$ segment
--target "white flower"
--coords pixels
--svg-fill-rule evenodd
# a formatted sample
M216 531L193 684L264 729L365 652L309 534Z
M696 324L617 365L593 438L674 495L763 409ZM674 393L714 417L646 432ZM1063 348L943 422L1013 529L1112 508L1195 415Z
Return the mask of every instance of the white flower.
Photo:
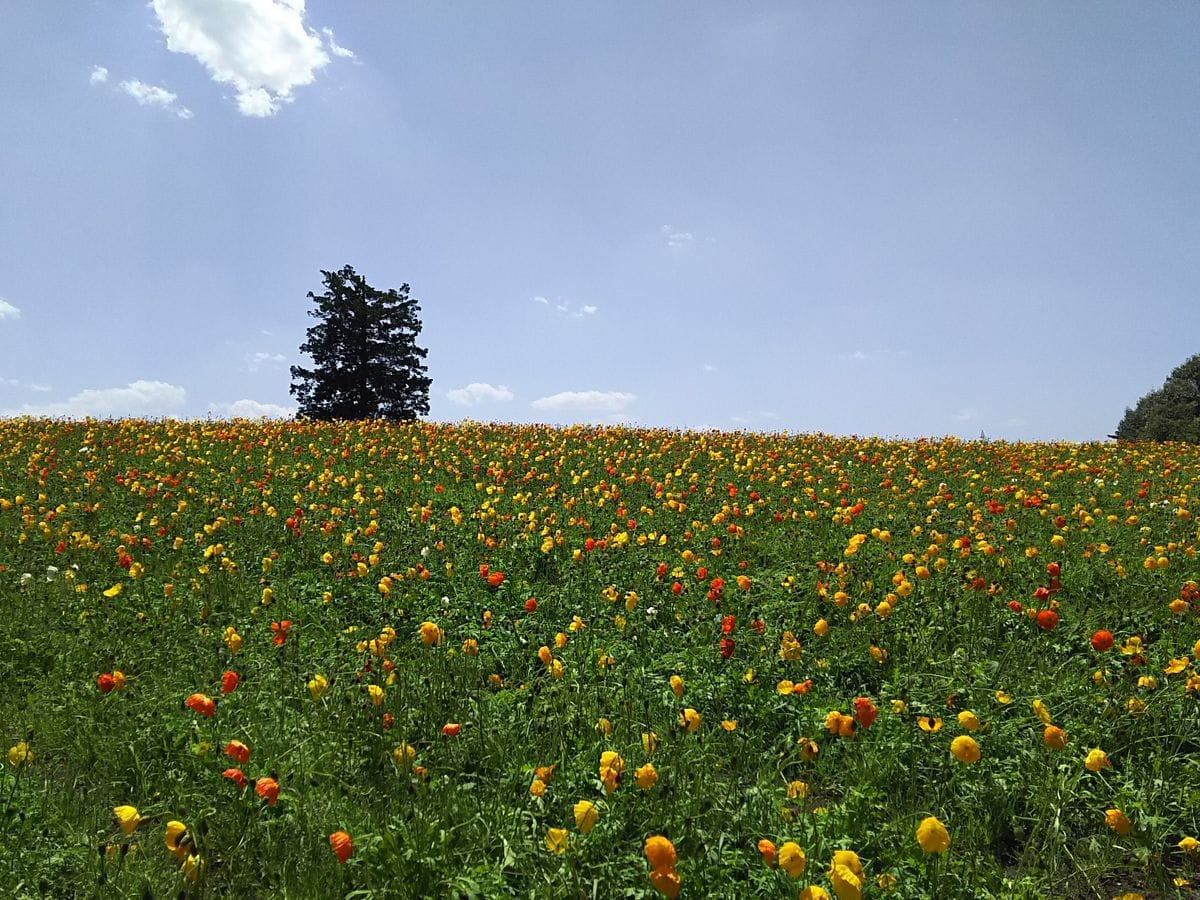
M56 580L59 574L59 569L55 566L51 565L46 567L46 578L47 582L52 582Z
M30 584L33 580L33 575L30 573L23 573L20 577L20 586L24 587Z
M652 606L646 609L645 613L647 618L652 620L656 618L658 610Z

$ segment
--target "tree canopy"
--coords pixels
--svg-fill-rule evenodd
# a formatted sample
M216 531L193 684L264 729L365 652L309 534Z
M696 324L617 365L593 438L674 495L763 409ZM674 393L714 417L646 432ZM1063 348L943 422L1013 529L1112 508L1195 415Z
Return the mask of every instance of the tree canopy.
M1162 387L1142 397L1134 408L1127 409L1115 432L1110 437L1120 440L1175 441L1200 443L1200 353L1178 366L1170 375Z
M307 329L307 340L299 349L313 359L313 368L291 366L292 383L290 391L299 400L298 418L322 420L368 419L409 420L428 414L430 381L424 361L428 351L415 343L421 328L419 303L409 296L409 284L385 292L372 287L349 264L338 271L322 271L325 292L318 295L310 291L306 296L316 304L308 313L319 322Z

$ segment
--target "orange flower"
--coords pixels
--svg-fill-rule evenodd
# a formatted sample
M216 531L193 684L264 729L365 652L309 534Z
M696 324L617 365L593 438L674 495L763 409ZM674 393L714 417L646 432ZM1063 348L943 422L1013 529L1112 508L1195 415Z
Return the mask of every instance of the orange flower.
M442 736L452 737L457 736L461 733L462 725L458 723L446 723L442 729Z
M292 625L291 620L283 620L281 621L273 621L270 626L274 635L272 639L273 644L277 646L283 646L287 639Z
M241 741L233 740L228 743L224 749L224 753L243 765L247 763L251 756L251 748Z
M202 693L193 693L186 699L186 705L195 712L205 717L214 717L216 713L216 701Z
M341 863L345 864L352 855L354 850L352 839L350 835L344 831L335 831L329 838L333 852Z
M237 784L239 788L244 789L248 783L248 779L240 768L227 768L223 773L223 777L232 781Z
M777 863L778 852L775 844L768 839L764 838L759 841L757 847L763 860L769 867L774 868Z
M676 850L672 842L664 836L654 835L646 839L644 847L645 854L651 865L652 869L656 870L673 869L677 862L677 855Z
M256 793L261 797L267 801L268 805L273 806L277 803L281 786L275 778L267 776L258 779L255 785Z
M869 698L863 697L857 697L854 702L854 719L863 728L870 728L876 719L878 714L878 709Z
M238 686L240 682L240 675L236 672L232 670L226 670L222 677L222 693L227 695L235 690Z

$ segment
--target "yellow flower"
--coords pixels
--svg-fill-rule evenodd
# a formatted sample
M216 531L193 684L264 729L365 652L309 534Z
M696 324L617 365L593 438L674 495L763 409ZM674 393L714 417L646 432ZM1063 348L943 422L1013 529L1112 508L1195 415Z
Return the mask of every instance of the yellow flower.
M788 786L787 795L789 799L804 799L808 797L810 792L810 788L809 784L801 780L792 780Z
M23 765L31 765L37 756L25 741L20 741L9 749L7 754L7 758L10 764L15 767L19 767Z
M569 833L567 829L561 828L549 828L545 836L545 845L551 851L557 854L564 854L567 850L569 838Z
M670 686L676 697L682 697L684 691L685 685L684 679L678 675L672 675L670 678Z
M1044 725L1051 725L1053 720L1048 707L1040 698L1033 700L1032 706L1037 716Z
M1043 740L1047 747L1056 750L1061 750L1065 748L1068 742L1068 734L1061 728L1054 725L1047 725L1043 734Z
M968 731L974 731L980 728L982 724L977 715L973 711L965 710L958 714L958 722L961 727Z
M818 885L810 885L800 892L798 900L830 900L830 895L824 888Z
M384 701L385 695L384 689L378 685L372 684L368 686L368 692L374 705L377 706L381 705Z
M864 884L864 877L862 865L856 853L848 850L840 850L835 852L828 875L839 900L860 900Z
M907 703L901 699L894 699L889 703L894 714L900 715L907 711Z
M1126 814L1121 809L1113 808L1106 811L1105 816L1106 824L1114 831L1122 835L1128 835L1132 830L1132 823Z
M314 700L318 700L325 695L329 687L328 679L323 674L317 674L313 679L309 680L307 687L310 694Z
M648 754L654 753L659 744L659 736L654 732L643 732L641 736L641 740L644 751Z
M1013 701L1013 696L1002 690L997 690L995 693L995 698L997 702L1003 705L1010 705Z
M545 782L539 778L535 778L532 782L529 791L532 796L541 797L545 794L547 787Z
M611 736L613 730L613 726L610 720L606 717L602 717L596 721L595 731L605 737Z
M1111 766L1107 753L1100 749L1092 749L1089 752L1085 761L1085 767L1092 772L1097 773Z
M793 841L787 841L778 848L778 864L792 879L797 879L805 872L807 865L807 857L803 848Z
M194 842L185 824L176 820L167 822L164 839L167 849L177 857L181 862L187 858L194 846Z
M965 764L975 764L981 757L981 750L979 745L974 739L967 735L960 735L951 742L951 753L956 759Z
M821 618L814 625L813 630L815 634L822 637L826 635L829 629L829 624L826 619Z
M426 646L433 646L438 644L442 641L444 634L442 629L436 624L430 621L425 621L419 627L419 632L422 643Z
M599 810L593 802L586 800L581 800L575 804L573 809L576 826L582 834L587 834L598 823L600 816Z
M917 718L918 725L923 731L935 733L943 727L943 720L939 717L933 717L922 715Z
M415 760L417 753L416 749L411 745L407 743L402 743L393 750L393 756L397 763L402 766L410 766Z
M1167 666L1163 670L1165 674L1172 675L1185 671L1188 667L1189 663L1186 657L1172 658Z
M135 806L127 805L121 805L113 808L114 813L124 834L129 835L138 828L143 820Z
M114 598L120 595L123 591L123 583L118 582L108 589L103 592L103 596L107 598Z
M951 841L950 835L944 824L935 817L931 816L924 819L918 826L916 830L916 838L922 850L927 853L942 853L949 849Z
M1200 841L1191 836L1187 836L1178 842L1178 847L1185 852L1191 854L1197 854L1200 850Z
M181 871L189 880L193 882L197 881L205 866L203 858L196 854L189 854L181 861Z
M725 719L721 722L721 726L725 731L730 732L736 731L738 726L738 721L736 720Z
M690 733L694 733L698 731L701 725L701 715L693 708L684 708L679 717L679 726L685 728Z
M657 772L652 763L648 762L635 771L635 777L639 788L644 791L648 791L654 787L658 781L659 777Z

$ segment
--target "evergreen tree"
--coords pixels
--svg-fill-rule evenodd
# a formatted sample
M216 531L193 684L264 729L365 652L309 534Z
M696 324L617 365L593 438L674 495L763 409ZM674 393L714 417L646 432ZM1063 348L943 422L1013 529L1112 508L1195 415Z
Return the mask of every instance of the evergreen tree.
M306 296L317 305L308 314L320 322L307 330L307 340L299 349L313 359L313 369L291 366L292 383L290 391L299 401L298 417L317 420L366 419L411 420L428 413L430 381L423 363L428 351L415 343L421 328L417 301L409 297L409 284L384 292L372 287L349 265L335 272L321 270L326 291L319 295L309 292Z
M1200 353L1186 361L1174 370L1161 388L1144 396L1133 409L1127 409L1115 432L1110 437L1121 440L1177 441L1200 443Z

